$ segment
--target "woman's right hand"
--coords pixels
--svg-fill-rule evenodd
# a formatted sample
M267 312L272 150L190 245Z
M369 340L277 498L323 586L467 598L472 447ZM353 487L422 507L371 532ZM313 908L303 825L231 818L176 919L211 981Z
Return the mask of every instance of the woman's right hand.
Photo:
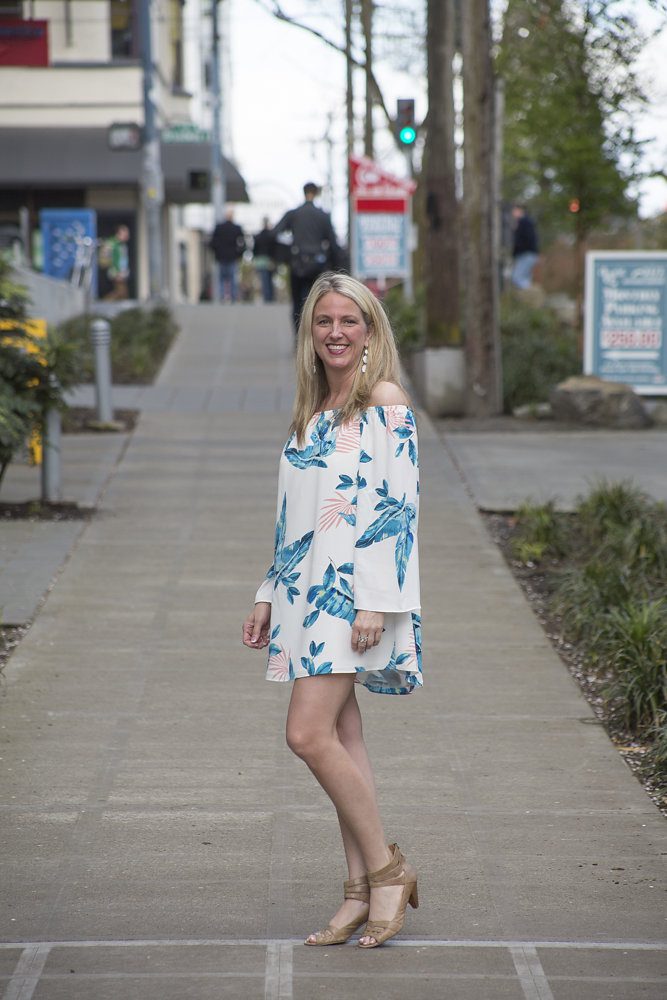
M242 629L242 638L243 644L252 649L263 649L269 644L269 635L271 611L271 602L258 602L243 624Z

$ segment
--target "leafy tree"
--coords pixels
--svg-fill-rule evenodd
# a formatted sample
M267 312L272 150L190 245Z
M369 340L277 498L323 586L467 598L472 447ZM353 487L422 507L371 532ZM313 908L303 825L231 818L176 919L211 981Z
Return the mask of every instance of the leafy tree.
M497 66L505 84L504 195L508 200L531 202L539 218L544 236L570 230L580 247L587 235L607 217L633 214L632 184L641 176L642 143L636 137L633 120L645 99L633 69L645 40L627 3L614 0L508 0Z

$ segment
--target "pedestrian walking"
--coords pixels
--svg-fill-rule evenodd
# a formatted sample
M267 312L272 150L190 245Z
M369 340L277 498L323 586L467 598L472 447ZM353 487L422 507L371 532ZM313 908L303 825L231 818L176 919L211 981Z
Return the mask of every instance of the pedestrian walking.
M363 737L357 691L362 687L379 694L408 694L422 685L420 595L417 545L418 499L417 435L413 410L400 383L398 357L392 330L381 304L363 284L346 275L327 273L317 277L301 312L297 348L297 389L291 431L280 460L274 559L242 629L243 643L251 649L269 649L267 680L293 682L287 721L287 744L306 763L336 808L349 876L344 885L344 901L326 928L307 937L308 946L342 944L364 923L360 947L375 948L402 930L408 903L417 907L417 874L394 842L387 846L379 811L372 768Z
M513 265L511 277L512 285L523 290L531 287L534 268L538 259L539 247L536 227L534 222L523 205L515 205L512 210L514 225L512 254L513 258Z
M213 232L209 243L218 264L219 296L221 301L237 302L239 297L239 262L245 250L245 240L242 228L233 221L234 214L232 209L228 209L224 221L217 224Z
M305 301L315 281L319 275L336 266L340 252L330 216L314 204L314 200L320 193L319 185L308 181L303 187L304 201L302 205L286 213L273 230L274 238L285 232L291 233L293 242L290 257L290 282L293 312L294 331L298 331L300 314Z
M104 298L108 301L119 300L123 301L129 299L129 284L130 270L129 247L130 232L127 225L121 224L116 229L114 234L109 240L102 244L100 255L100 265L106 267L107 276L112 285L112 289Z
M276 241L269 224L269 219L264 217L262 230L253 237L253 256L255 268L260 279L263 301L268 304L274 300L273 275L275 267L275 253Z

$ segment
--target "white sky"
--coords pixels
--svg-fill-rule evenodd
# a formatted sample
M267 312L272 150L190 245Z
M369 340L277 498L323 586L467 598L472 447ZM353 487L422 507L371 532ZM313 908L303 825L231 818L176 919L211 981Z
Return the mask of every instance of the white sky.
M265 12L255 0L227 0L230 6L231 91L226 111L233 140L232 153L247 183L253 205L239 207L236 218L251 231L266 213L274 223L285 209L300 203L302 184L309 179L325 185L331 174L334 191L325 191L323 203L332 209L334 221L341 238L345 228L345 63L342 55L326 47L321 41ZM646 48L640 64L641 78L650 97L650 106L637 123L639 137L652 140L647 150L647 163L667 168L667 30ZM393 114L397 97L415 97L418 121L426 112L425 81L419 72L408 76L379 61L375 68L388 108ZM313 4L312 0L282 1L287 12L316 26L331 38L342 29L342 0L328 0L327 4ZM376 110L376 159L399 176L405 176L407 167ZM644 181L641 189L640 214L649 216L667 208L667 183L660 179ZM355 81L359 131L363 114L363 78L359 71ZM657 19L648 12L641 17L642 24L649 28ZM316 20L311 12L318 7L331 12ZM331 145L322 139L329 129ZM358 153L363 147L358 135Z

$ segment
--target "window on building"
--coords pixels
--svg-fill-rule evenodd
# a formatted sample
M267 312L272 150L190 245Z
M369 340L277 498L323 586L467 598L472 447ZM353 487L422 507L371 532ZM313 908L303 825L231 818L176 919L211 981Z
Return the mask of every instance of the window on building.
M170 7L170 32L172 67L172 83L175 88L183 88L183 9L184 0L171 0Z
M110 7L111 37L111 50L113 59L138 58L137 0L111 0Z
M23 17L23 5L22 0L0 0L0 17L22 19Z

